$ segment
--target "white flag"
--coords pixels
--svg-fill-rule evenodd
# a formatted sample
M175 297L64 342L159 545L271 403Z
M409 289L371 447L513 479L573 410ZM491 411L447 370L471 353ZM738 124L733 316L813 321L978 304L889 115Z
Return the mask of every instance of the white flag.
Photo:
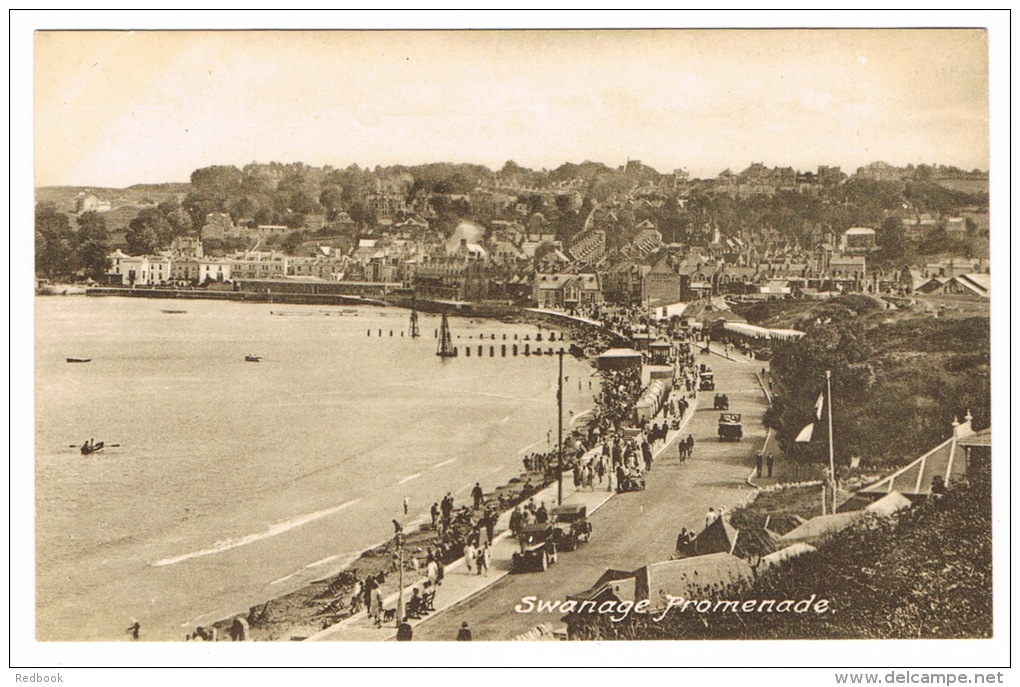
M816 419L821 420L824 403L824 394L820 394L818 399L815 405L816 413Z
M813 434L814 423L810 423L802 429L795 439L795 442L803 443L810 442Z

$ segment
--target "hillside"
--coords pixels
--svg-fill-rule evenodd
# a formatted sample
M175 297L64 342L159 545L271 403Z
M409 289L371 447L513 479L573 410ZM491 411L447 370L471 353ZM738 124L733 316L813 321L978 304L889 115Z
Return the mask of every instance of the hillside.
M990 426L990 329L986 303L984 314L964 308L946 309L943 316L935 317L923 302L896 310L885 310L878 300L863 296L849 296L823 301L773 301L736 308L752 323L775 327L792 327L808 333L804 338L777 348L771 366L776 401L765 420L775 430L785 453L803 463L827 463L827 423L817 423L812 442L796 444L792 440L812 418L814 404L825 386L825 370L832 370L834 445L837 467L849 464L851 457L859 457L864 467L902 464L948 436L954 418L961 419L970 410L976 429Z
M122 189L79 186L60 186L40 187L36 189L35 201L53 203L59 211L74 212L76 199L80 193L91 193L102 199L110 202L114 212L119 208L136 206L140 208L153 205L171 198L183 198L190 189L190 183L168 183L164 184L141 184Z

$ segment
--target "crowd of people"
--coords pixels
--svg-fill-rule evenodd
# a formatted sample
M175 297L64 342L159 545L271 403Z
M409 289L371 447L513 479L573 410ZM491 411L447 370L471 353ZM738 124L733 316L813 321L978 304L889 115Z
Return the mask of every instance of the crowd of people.
M533 496L562 469L570 473L576 490L621 490L653 468L655 445L666 441L670 430L677 430L696 392L697 371L694 357L685 345L676 345L673 352L674 371L672 393L662 398L661 417L656 421L635 418L634 405L643 388L638 370L603 371L601 389L586 426L573 430L565 440L562 467L557 449L530 452L522 458L525 474L541 476L537 485L528 480L511 501L499 491L487 499L479 482L473 486L468 503L457 504L451 492L430 507L430 517L435 536L423 552L420 548L406 556L394 550L390 575L397 571L402 559L405 569L426 574L420 587L415 587L406 605L406 616L413 619L428 613L449 564L463 556L466 574L487 575L491 565L493 532L500 513L513 507L509 525L516 538L528 524L549 522L550 514L544 502L536 503ZM394 609L384 609L382 588L388 574L380 573L356 580L351 591L351 615L365 611L378 628L390 619L399 622ZM616 314L590 313L611 318L607 325L621 333L629 330L637 312ZM693 450L693 436L680 441L681 463ZM605 346L599 335L587 339L592 346ZM399 540L401 526L394 520Z

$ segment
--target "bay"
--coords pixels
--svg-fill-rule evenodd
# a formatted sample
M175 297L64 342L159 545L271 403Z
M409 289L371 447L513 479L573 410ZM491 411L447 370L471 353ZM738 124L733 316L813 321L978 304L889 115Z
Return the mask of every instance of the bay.
M474 356L443 360L435 355L437 316L421 316L421 339L408 337L408 312L389 308L339 308L204 301L119 298L36 298L35 494L36 512L36 635L40 641L117 640L135 617L147 639L177 640L195 625L241 611L323 576L392 533L391 520L420 521L447 491L464 500L476 480L489 490L519 473L521 450L545 450L556 425L556 356L500 358L500 346L537 334L536 326L451 317L455 345L472 345ZM565 419L591 406L598 385L586 363L565 358ZM121 446L83 457L76 447L89 438ZM67 364L68 356L93 359L88 364ZM262 356L262 363L244 362L247 354ZM405 496L411 505L407 517L401 510Z

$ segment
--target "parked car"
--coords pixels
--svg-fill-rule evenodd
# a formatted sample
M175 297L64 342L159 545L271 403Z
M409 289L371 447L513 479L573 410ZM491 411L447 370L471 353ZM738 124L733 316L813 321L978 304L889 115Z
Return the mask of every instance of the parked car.
M520 534L519 539L521 550L513 554L511 562L511 573L517 573L535 571L544 571L557 560L557 548L555 538L555 529L551 523L532 523L523 527Z
M589 542L591 537L592 526L586 515L586 505L564 505L550 509L551 521L555 531L555 541L559 549L566 550L574 550L580 541Z

